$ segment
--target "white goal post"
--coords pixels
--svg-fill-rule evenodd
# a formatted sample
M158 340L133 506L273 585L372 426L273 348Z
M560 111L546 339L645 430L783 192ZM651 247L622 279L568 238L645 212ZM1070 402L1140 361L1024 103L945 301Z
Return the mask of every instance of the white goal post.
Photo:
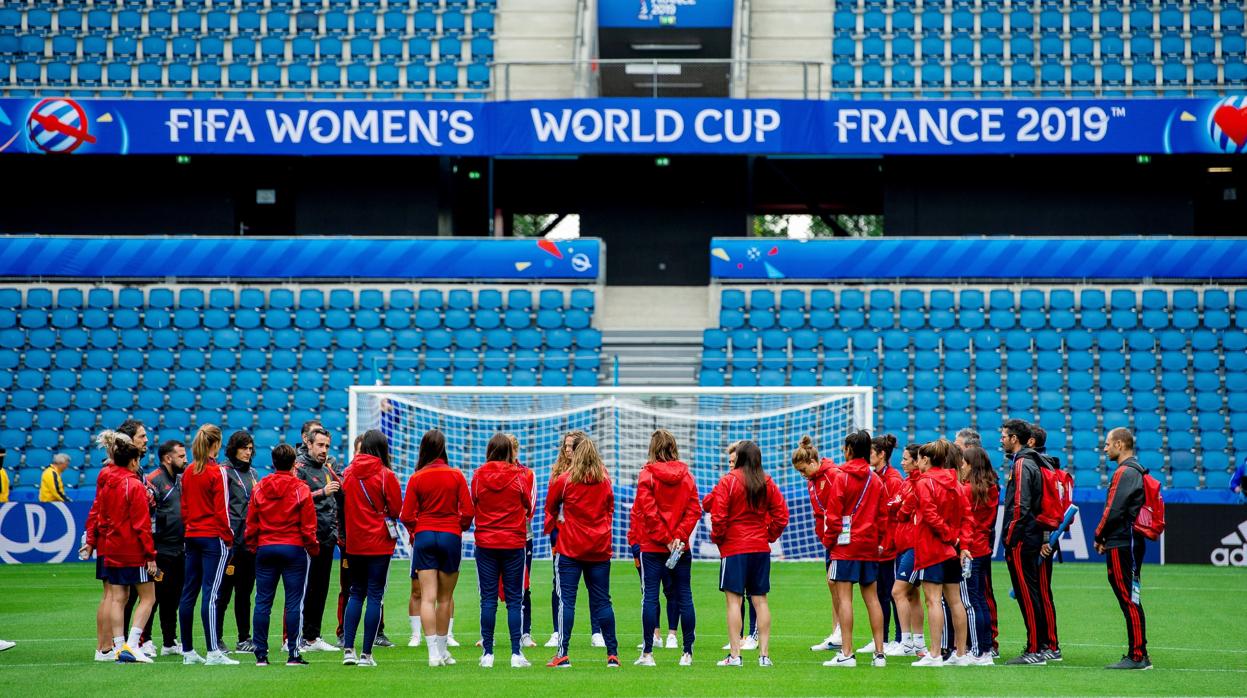
M440 429L446 436L449 461L469 478L484 461L486 443L496 432L513 433L520 443L520 461L536 471L538 512L534 525L535 555L550 556L549 544L540 531L547 484L563 435L572 430L584 430L597 444L612 479L616 500L613 529L615 555L627 559L628 516L634 496L636 479L647 458L650 435L660 427L675 434L682 460L689 465L703 498L727 470L726 446L738 440L754 440L761 449L764 468L785 495L791 514L789 527L772 549L778 560L821 560L824 549L813 533L812 517L804 478L791 467L790 455L803 435L810 435L821 454L839 460L844 436L856 429L873 430L874 390L868 387L715 388L705 387L569 387L525 388L359 385L349 388L349 442L369 429L380 429L389 439L393 467L404 489L416 463L422 434L432 428ZM693 535L692 548L695 559L717 559L717 550L708 537L706 516ZM464 557L474 556L470 535L465 537Z

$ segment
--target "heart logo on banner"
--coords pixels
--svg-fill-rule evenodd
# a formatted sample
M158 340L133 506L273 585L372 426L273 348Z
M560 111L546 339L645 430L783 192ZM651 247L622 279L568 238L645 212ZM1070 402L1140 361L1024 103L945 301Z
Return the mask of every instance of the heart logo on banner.
M1227 137L1237 145L1241 146L1247 143L1247 108L1239 109L1228 105L1218 108L1214 113L1213 118L1215 123L1224 132Z

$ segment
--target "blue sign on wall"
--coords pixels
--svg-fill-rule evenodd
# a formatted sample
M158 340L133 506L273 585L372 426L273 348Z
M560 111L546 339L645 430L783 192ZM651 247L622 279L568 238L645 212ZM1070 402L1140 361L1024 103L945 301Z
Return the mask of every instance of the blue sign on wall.
M690 28L731 28L733 18L733 0L600 0L598 4L598 19L600 27L651 28L671 27Z
M691 99L604 99L497 102L454 102L159 100L0 99L0 153L68 154L423 155L495 156L569 154L781 154L834 156L1028 154L1242 153L1247 146L1247 97L1218 99L942 100L846 101Z
M540 239L445 238L346 238L324 237L286 238L139 237L131 238L80 237L0 237L0 276L14 277L133 278L156 277L262 279L325 278L409 279L596 280L601 272L601 240L590 238L556 242Z
M1009 238L873 238L796 240L755 238L713 238L710 244L712 278L741 280L910 279L959 277L993 279L1216 279L1247 277L1247 238Z

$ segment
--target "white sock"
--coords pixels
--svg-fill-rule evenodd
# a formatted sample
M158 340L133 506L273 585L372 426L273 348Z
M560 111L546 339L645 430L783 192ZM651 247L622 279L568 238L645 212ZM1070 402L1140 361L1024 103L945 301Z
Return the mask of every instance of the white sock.
M422 627L421 625L422 621L421 616L409 616L411 627L411 633L413 637L419 638L421 635Z
M122 647L125 642L125 638L121 636L115 636L113 639L113 649L118 652L121 651Z
M442 658L439 640L440 640L439 636L433 635L427 635L425 639L427 647L429 659L434 660Z
M902 645L912 645L912 633L908 632L902 632Z
M913 646L916 648L925 648L925 642L924 637L922 633L914 633L912 639Z
M438 638L438 645L440 656L444 658L449 656L447 638L448 640L448 635L440 635Z
M453 629L454 619L453 617L449 619L447 635L442 638L449 637L453 637Z
M135 648L139 648L142 632L142 628L132 627L127 640L127 644L128 644Z

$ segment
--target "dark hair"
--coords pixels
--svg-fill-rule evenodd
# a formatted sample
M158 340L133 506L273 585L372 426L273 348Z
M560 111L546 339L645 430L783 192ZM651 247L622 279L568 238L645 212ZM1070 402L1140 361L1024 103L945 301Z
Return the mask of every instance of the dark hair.
M1047 431L1037 424L1031 424L1031 437L1035 442L1034 449L1042 453L1045 450Z
M434 461L440 459L448 462L445 437L439 429L431 429L426 431L421 440L419 449L416 469L419 470ZM508 448L511 446L508 440Z
M909 453L912 460L916 462L920 454L921 444L915 442L911 442L905 446L904 450Z
M333 439L329 431L320 426L316 426L309 431L305 436L310 436L312 441L314 441L316 437L323 436L331 440Z
M231 434L227 442L225 453L228 459L233 460L238 451L249 446L254 446L254 440L250 433L244 430L240 430Z
M271 455L274 468L277 471L288 471L293 467L296 457L296 452L294 448L287 444L283 443L274 447L271 451Z
M142 455L140 449L130 441L118 441L114 447L112 454L113 464L133 470L137 469L137 461Z
M762 467L760 450L756 443L745 439L737 444L735 469L741 469L744 475L746 490L746 500L750 508L759 509L765 504L767 494L766 489L766 475Z
M391 465L388 441L383 432L377 429L373 429L366 432L363 436L363 441L361 445L360 454L369 455L379 458L387 469Z
M1018 419L1011 419L1004 422L1002 426L1002 430L1016 437L1023 446L1025 447L1032 434L1030 425L1025 421Z
M964 461L971 467L965 481L971 485L971 495L974 502L979 505L996 504L994 501L990 501L989 492L991 488L998 485L998 477L985 450L978 446L967 446L963 451Z
M170 440L161 443L157 451L158 459L162 461L164 457L170 453L176 448L180 447L185 448L185 445L181 442L177 440Z
M883 453L885 462L890 462L893 452L897 445L897 438L891 433L878 436L871 440L871 447L876 451Z
M313 428L321 426L322 422L318 419L312 419L304 422L301 428L301 437L306 438Z
M949 468L953 457L952 443L942 437L939 440L927 443L922 446L919 451L919 455L927 458L931 461L932 467L944 469Z
M116 431L124 434L132 439L136 437L139 430L144 428L144 423L140 420L131 418L125 420L116 430Z
M648 463L675 461L679 459L678 447L674 435L666 429L658 429L652 435L648 455Z
M847 435L844 442L845 447L848 449L852 458L868 459L870 454L871 442L871 435L865 430L857 430Z
M1129 429L1122 427L1118 427L1111 430L1108 435L1107 440L1114 440L1121 441L1126 449L1133 451L1135 446L1135 439L1133 434Z
M955 443L955 441L949 441L949 452L948 461L946 468L952 469L958 472L964 462L964 454L962 448Z
M510 437L504 433L496 433L490 440L487 445L486 452L486 461L496 461L509 463L513 461L513 444ZM444 437L440 448L444 451ZM421 454L423 455L423 439ZM440 435L442 432L436 432Z

